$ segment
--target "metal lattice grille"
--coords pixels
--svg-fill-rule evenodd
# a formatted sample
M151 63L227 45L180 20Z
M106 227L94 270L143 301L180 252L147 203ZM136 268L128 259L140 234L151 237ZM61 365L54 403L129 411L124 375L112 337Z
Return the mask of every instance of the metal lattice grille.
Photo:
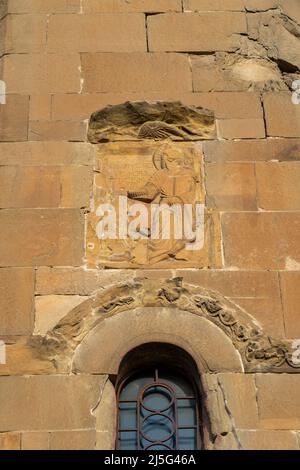
M199 422L196 391L190 382L181 376L169 372L165 373L157 368L142 374L138 374L130 379L126 379L119 388L118 395L118 431L117 448L123 450L193 450L200 449Z

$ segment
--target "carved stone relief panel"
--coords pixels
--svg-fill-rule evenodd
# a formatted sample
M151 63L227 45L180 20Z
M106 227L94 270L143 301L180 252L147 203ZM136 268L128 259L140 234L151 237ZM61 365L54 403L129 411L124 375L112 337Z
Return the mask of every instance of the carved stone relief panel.
M191 142L175 142L167 140L163 142L151 141L110 143L98 145L98 155L95 169L94 190L92 209L88 217L86 254L88 268L99 267L134 268L143 267L168 268L185 267L219 267L220 259L220 242L218 214L205 209L205 198L203 172L203 157L199 144ZM107 224L103 223L106 216ZM113 233L109 235L109 228Z

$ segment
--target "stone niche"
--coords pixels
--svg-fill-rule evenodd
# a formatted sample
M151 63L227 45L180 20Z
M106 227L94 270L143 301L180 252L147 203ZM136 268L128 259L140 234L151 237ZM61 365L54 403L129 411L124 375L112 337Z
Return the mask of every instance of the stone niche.
M201 141L215 138L215 125L213 113L202 108L184 106L178 102L157 102L153 103L141 102L128 103L122 105L110 106L93 114L90 120L88 136L90 141L98 146L95 167L93 198L87 226L86 257L88 268L102 267L129 268L150 267L161 268L194 267L220 267L220 237L219 214L205 208L205 194L203 160ZM171 231L163 233L167 220ZM129 234L132 227L138 235ZM156 235L153 234L156 219ZM143 206L143 213L138 209ZM196 236L201 233L201 240ZM197 214L197 209L203 212ZM174 211L179 211L175 217Z

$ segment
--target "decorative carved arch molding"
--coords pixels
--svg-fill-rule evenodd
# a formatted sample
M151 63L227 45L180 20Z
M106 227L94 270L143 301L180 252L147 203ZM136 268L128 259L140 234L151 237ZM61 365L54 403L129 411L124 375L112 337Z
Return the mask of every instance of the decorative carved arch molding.
M300 373L300 367L292 362L292 341L275 340L268 336L249 314L216 292L183 283L181 278L174 278L165 281L159 280L139 279L98 292L68 313L47 335L35 337L30 344L35 356L41 360L49 362L54 368L54 373L70 373L74 372L89 373L116 374L122 357L134 347L144 343L156 341L172 343L183 348L195 359L200 371L209 372L235 371L253 373L257 372Z

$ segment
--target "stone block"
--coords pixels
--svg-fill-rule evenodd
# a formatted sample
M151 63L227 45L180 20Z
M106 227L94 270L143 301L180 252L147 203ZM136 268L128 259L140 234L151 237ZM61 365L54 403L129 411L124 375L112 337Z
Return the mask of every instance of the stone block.
M203 13L170 13L154 15L147 18L148 30L148 39L150 51L206 52L221 51L234 51L240 47L240 38L239 34L243 34L247 33L246 14L239 12L205 12Z
M29 105L29 96L23 95L9 94L11 95L6 95L6 105L0 105L0 141L26 141L28 138L28 127Z
M0 165L19 165L23 166L56 165L82 165L93 166L96 147L88 143L62 142L48 141L46 142L30 142L0 143Z
M217 126L218 134L219 138L232 140L233 139L238 139L265 138L265 127L263 119L225 119L217 121Z
M80 13L80 4L81 0L47 0L47 2L44 0L7 0L7 7L8 13L15 13L19 14L28 13L61 13L65 12L72 13Z
M3 53L7 54L18 53L37 53L45 51L46 41L46 37L47 19L46 15L29 14L23 15L11 15L11 14L6 17L5 34L5 40L3 45L1 48Z
M35 299L35 323L34 334L44 335L49 331L66 315L75 307L88 298L78 295L45 295L43 296L37 296Z
M300 272L294 271L296 272L281 272L280 274L283 309L285 322L286 336L289 338L293 338L297 339L300 338L300 288L299 290L300 282Z
M300 260L300 214L297 212L272 212L268 213L264 212L258 213L228 213L222 215L222 228L224 248L225 266L228 267L242 269L284 269L289 267L293 263L299 266Z
M267 451L276 450L299 450L296 433L287 431L281 431L249 430L238 430L237 434L243 450L269 450Z
M96 430L89 430L81 431L77 431L58 431L50 433L50 450L94 450L95 446L96 436Z
M291 92L282 92L280 93L269 93L265 94L263 100L266 117L267 135L274 137L300 137L300 105L293 104Z
M139 13L104 13L94 14L77 15L63 14L52 15L49 22L47 40L47 51L53 53L59 53L63 46L64 52L128 52L147 51L146 38L145 19L143 14Z
M20 450L20 433L14 432L8 433L4 432L0 432L0 450L2 451L15 450Z
M151 54L136 53L90 54L82 54L82 71L84 79L83 91L88 93L95 92L107 93L120 92L140 92L145 91L149 92L174 91L192 91L191 74L187 56L176 54Z
M205 178L206 187L206 204L211 208L215 208L223 211L238 210L256 210L256 186L254 166L252 163L209 163L205 165L206 179Z
M24 94L28 93L33 94L47 94L55 92L63 93L64 92L80 92L80 59L79 54L74 54L61 53L62 49L60 47L60 53L54 54L12 54L4 56L3 61L4 66L3 78L7 85L7 92Z
M22 450L48 450L49 448L50 433L46 432L24 432L22 433L21 442L22 442L21 447Z
M260 162L256 164L256 171L258 198L258 207L264 210L271 211L295 211L300 210L300 195L299 191L300 173L300 162L267 162L269 163Z
M132 1L124 0L101 0L99 3L99 0L83 0L83 9L84 13L115 12L113 13L126 12L137 12L154 13L170 11L174 11L181 12L182 10L181 0L159 0L159 2L156 0L136 0Z
M269 429L299 429L300 423L300 396L299 392L300 386L300 374L257 374L256 378L257 394L257 400L259 412L260 428Z
M257 428L259 422L257 405L256 402L256 392L254 378L253 374L240 374L227 373L218 375L218 381L223 391L225 401L230 415L233 419L236 427L248 429Z
M30 106L29 119L30 121L51 120L51 103L52 97L49 93L44 95L31 95L30 100Z
M228 141L211 141L202 143L206 162L217 162L219 163L227 161L237 162L254 161L269 161L273 160L282 161L296 161L300 160L300 139L269 139L263 140L259 139L259 140Z
M56 376L0 377L0 396L2 405L0 409L0 430L30 429L32 431L40 431L84 429L91 429L96 421L90 411L96 405L99 399L104 380L102 376Z
M60 141L58 140L67 141L82 141L82 142L86 141L87 123L78 121L31 121L29 124L29 139L33 141Z
M32 333L33 325L33 305L34 283L34 271L29 268L0 268L0 335L24 335Z
M9 266L72 265L74 266L82 264L83 251L83 237L84 229L83 216L80 210L72 209L9 209L0 211L0 223L2 228L0 238L0 266Z

